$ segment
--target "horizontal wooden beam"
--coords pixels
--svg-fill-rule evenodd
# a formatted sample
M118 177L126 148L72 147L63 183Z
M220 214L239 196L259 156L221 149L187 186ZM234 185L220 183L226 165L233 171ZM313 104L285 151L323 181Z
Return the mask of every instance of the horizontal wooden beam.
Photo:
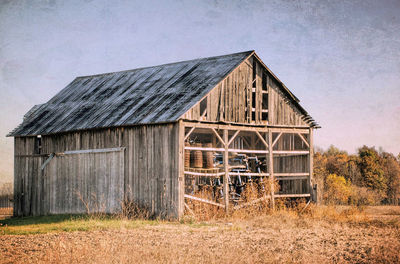
M297 198L306 197L310 197L310 196L309 192L308 194L275 194L275 197L280 198Z
M215 122L207 121L195 122L187 120L184 123L185 127L211 128L218 129L238 130L243 131L252 131L267 132L269 129L273 132L294 133L298 133L307 134L309 133L309 127L303 126L288 126L270 125L263 123L258 124L252 123L238 123L224 122L223 124Z
M225 174L224 172L214 173L196 172L188 171L184 171L184 174L187 175L199 176L210 177L217 177L221 176ZM229 172L229 176L243 176L262 177L268 177L269 175L269 173L258 173L240 172Z
M203 124L216 125L227 126L236 127L240 126L249 127L266 127L265 123L248 123L240 122L220 121L215 121L205 120L199 121L195 120L183 119L183 123L188 124L187 126L191 126L193 124ZM293 130L294 129L302 129L307 130L305 129L310 129L310 126L289 125L268 124L268 128L274 128L278 129L282 128L285 129L285 128Z
M298 132L303 134L307 134L309 133L309 129L299 128L275 128L269 127L270 130L274 133L280 132L285 133L296 133Z
M229 152L243 153L260 154L268 154L268 150L255 150L239 149L228 149Z
M102 153L113 152L124 151L125 149L125 147L120 147L118 148L114 148L96 149L78 150L70 151L66 151L59 153L54 153L57 155L62 155L79 154L96 153Z
M184 194L184 196L185 198L201 202L213 205L220 207L225 208L225 206L221 204L205 199L193 196L186 194Z
M186 127L207 128L222 129L234 130L247 131L261 131L265 132L269 129L264 125L256 126L252 126L249 124L244 124L242 125L238 124L235 125L227 124L213 123L197 122L183 122Z
M277 150L272 152L274 153L272 154L283 155L308 155L310 151L305 151L287 150L283 150L279 151ZM260 154L269 154L268 150L261 150L241 149L228 149L229 152L243 153ZM202 147L198 147L184 146L185 150L192 150L211 151L222 152L226 150L223 148L214 148Z
M274 173L275 176L279 177L283 177L288 176L288 177L292 176L296 177L294 176L309 176L309 173Z
M229 175L232 176L246 176L263 177L268 177L269 175L269 173L250 173L234 172L229 172Z
M185 146L185 150L194 150L209 151L213 151L222 152L226 150L223 148L213 148L201 147L197 147ZM244 153L252 153L254 154L259 153L264 154L269 152L265 150L257 150L239 149L228 149L229 152Z
M301 155L308 155L309 153L309 151L304 151L288 150L277 150L273 151L273 154L284 154Z
M199 176L210 177L217 177L221 176L225 174L224 172L214 173L206 173L198 172L184 171L184 174L187 175Z
M280 181L289 180L305 180L309 179L309 176L277 176L277 178L276 176L277 180L282 180Z
M303 129L308 129L311 127L307 126L298 126L282 125L268 125L268 127L276 129L280 129L281 128L290 130Z

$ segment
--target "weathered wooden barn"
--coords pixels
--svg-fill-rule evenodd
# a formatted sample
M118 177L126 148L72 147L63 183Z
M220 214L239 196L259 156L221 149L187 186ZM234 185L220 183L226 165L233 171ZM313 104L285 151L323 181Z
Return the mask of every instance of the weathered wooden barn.
M81 213L99 211L111 213L120 211L122 200L130 200L148 208L154 214L169 217L180 217L185 213L186 200L195 200L232 210L241 204L240 196L243 187L251 182L270 181L279 182L279 190L273 188L260 199L274 199L278 197L305 197L310 200L312 193L313 129L319 127L300 105L299 101L259 58L253 50L229 55L199 59L105 74L78 77L45 104L36 105L25 115L22 123L8 135L15 137L14 202L14 212L16 216L70 213ZM213 186L215 198L205 199L195 195L205 185Z

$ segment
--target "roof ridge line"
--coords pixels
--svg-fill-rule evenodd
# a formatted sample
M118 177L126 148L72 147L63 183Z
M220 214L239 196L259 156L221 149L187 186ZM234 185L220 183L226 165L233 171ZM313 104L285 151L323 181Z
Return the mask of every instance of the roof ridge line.
M86 78L91 77L95 77L108 75L118 73L128 72L133 71L145 69L149 68L153 68L163 66L171 65L181 63L194 61L199 60L215 58L220 58L222 57L235 55L245 53L250 53L255 51L253 50L249 50L247 51L239 52L228 54L216 56L203 57L189 60L186 60L168 63L150 66L142 67L126 70L112 72L108 72L99 74L89 75L78 76L74 79Z

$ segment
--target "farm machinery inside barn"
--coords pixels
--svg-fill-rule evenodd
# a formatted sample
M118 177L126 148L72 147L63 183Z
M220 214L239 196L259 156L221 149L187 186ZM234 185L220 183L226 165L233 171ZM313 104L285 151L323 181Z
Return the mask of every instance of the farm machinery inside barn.
M307 143L308 134L295 131L287 131L287 133L277 132L261 128L247 129L216 129L212 127L190 126L185 129L184 170L185 178L184 182L185 198L221 207L240 208L249 204L254 204L254 200L258 201L281 197L290 198L303 198L310 199L309 178L309 151ZM249 191L254 192L249 200Z
M228 177L229 195L229 200L235 204L238 204L243 201L242 196L246 187L253 184L262 188L264 187L264 182L268 180L264 177L255 176L256 172L258 174L264 173L268 170L265 158L259 158L256 156L251 156L244 154L233 153L229 158L229 164L230 172L236 175ZM200 192L205 191L211 192L213 200L219 201L224 199L223 184L223 175L219 174L224 171L223 159L223 155L215 152L216 153L212 153L213 168L189 168L191 171L208 172L212 171L218 175L214 177L198 175L193 175L186 177L185 186L186 193L193 195ZM201 151L197 151L193 156L193 164L195 159L203 159Z

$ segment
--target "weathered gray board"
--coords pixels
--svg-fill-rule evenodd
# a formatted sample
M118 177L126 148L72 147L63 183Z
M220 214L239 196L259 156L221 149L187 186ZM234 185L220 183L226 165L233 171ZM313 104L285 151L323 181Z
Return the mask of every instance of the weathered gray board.
M92 149L119 148L126 148L119 154L106 154L98 157L94 154L68 154L63 157L57 156L47 164L44 170L44 177L40 172L40 168L47 158L47 156L34 155L34 137L15 137L15 144L15 212L15 216L30 215L40 215L52 213L68 213L79 212L83 210L82 204L72 196L77 184L83 184L84 190L91 190L86 193L86 200L91 192L97 191L96 197L104 201L110 202L109 207L113 208L116 202L120 202L122 198L130 199L149 209L151 213L171 217L177 217L179 204L178 161L178 126L175 122L170 124L141 126L84 131L42 136L42 153L46 155L63 152ZM118 180L112 182L116 191L122 191L117 195L111 196L112 201L108 201L106 194L109 188L107 178L101 178L97 181L93 180L89 181L103 166L117 166L110 175L118 175L123 174L123 183ZM60 205L63 193L68 193L65 205ZM87 175L85 178L78 179L76 175ZM124 161L120 160L120 156L124 156ZM109 159L112 164L107 165Z
M108 151L83 153L69 153L56 155L42 170L41 168L47 158L43 157L18 157L17 163L21 164L24 168L16 171L18 178L16 189L16 198L15 205L16 215L35 215L69 213L73 214L77 213L98 212L114 213L119 211L123 200L124 164L124 148L112 151Z
M119 212L124 198L123 192L124 174L124 149L109 151L106 148L104 152L74 153L62 155L58 155L44 168L45 173L44 177L50 182L49 187L47 201L49 205L49 214L98 212L115 213Z
M14 210L13 212L15 216L37 215L46 213L44 207L44 202L46 194L44 190L47 183L44 178L40 169L41 165L45 158L40 156L32 157L20 157L16 156L14 163L15 167L14 174Z

